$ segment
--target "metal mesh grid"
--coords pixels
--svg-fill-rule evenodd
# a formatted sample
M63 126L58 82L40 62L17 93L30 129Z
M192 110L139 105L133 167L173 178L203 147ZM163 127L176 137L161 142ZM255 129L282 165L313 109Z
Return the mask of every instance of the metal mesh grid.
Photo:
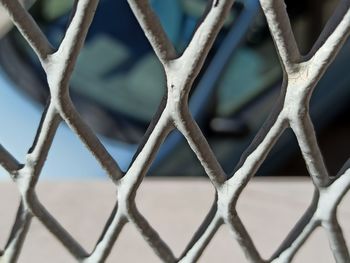
M69 97L69 80L97 5L98 0L80 0L75 2L71 20L63 40L57 49L52 47L31 16L16 0L0 0L0 4L8 13L17 27L36 53L47 76L51 96L38 129L36 137L22 165L0 144L0 163L9 173L21 192L21 201L14 225L5 248L1 253L0 262L15 262L20 252L32 218L36 217L79 262L103 262L108 256L124 225L128 223L135 226L148 244L163 262L196 262L221 224L227 224L250 262L290 262L300 247L316 227L324 227L336 262L350 262L349 251L337 219L337 207L350 187L350 161L346 163L336 177L329 176L319 149L308 109L310 98L317 83L349 35L350 29L350 0L341 1L311 50L305 57L300 54L292 32L284 2L280 0L261 0L261 5L268 22L282 66L284 74L280 95L269 117L249 147L243 154L237 168L229 175L225 174L196 123L189 112L188 99L192 84L199 72L232 4L233 0L214 0L183 54L178 55L148 3L143 0L127 0L165 70L167 82L167 92L128 170L123 172L95 135L79 116ZM74 131L107 172L117 189L117 203L93 251L89 254L49 213L37 197L35 188L58 126L63 121ZM176 258L171 250L139 211L135 203L137 191L160 146L169 133L175 129L180 131L197 157L216 190L216 198L207 216L180 257ZM261 257L235 209L238 198L269 152L286 128L291 128L297 139L315 189L312 202L302 217L270 259L266 260Z

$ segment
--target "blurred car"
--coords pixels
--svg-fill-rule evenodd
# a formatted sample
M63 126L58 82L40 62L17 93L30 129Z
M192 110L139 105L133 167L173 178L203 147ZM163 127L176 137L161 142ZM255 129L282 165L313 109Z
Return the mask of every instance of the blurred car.
M71 80L71 97L79 112L90 126L98 133L106 147L112 151L122 167L126 169L165 91L165 80L163 70L126 2L122 1L101 0ZM235 1L236 2L208 57L202 71L196 81L190 99L191 112L202 129L220 162L227 172L232 171L244 150L249 144L267 116L279 92L282 72L264 17L256 0ZM44 105L49 94L44 72L32 51L15 29L0 41L0 61L3 77L12 82L8 86L21 90L34 102ZM348 108L350 78L346 69L350 56L350 45L347 43L318 85L311 104L311 114L317 130L325 129L335 117ZM179 53L186 47L206 6L206 0L151 0L151 4ZM173 132L161 147L150 173L156 175L203 175L204 171L179 132ZM57 47L64 34L72 1L53 0L36 2L31 11L50 41ZM306 50L324 21L324 12L332 1L327 1L318 8L310 8L302 1L287 1L288 10L297 36ZM295 139L287 131L274 148L269 157L258 174L275 174L297 150ZM58 147L62 148L60 153L49 153L53 156L65 152L69 144L69 152L85 165L85 159L75 152L70 139L65 134L53 148ZM11 118L4 116L1 122L7 127L6 121L12 122ZM9 97L21 96L8 89ZM57 174L57 170L46 168L49 174ZM18 123L28 116L18 116ZM86 169L87 173L92 173L93 169ZM41 112L38 108L35 119ZM75 170L68 170L73 174Z

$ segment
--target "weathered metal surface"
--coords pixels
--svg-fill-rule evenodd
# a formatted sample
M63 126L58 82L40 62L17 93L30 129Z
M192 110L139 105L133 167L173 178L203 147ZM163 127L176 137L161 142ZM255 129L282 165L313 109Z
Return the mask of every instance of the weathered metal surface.
M198 74L232 4L232 0L213 0L211 6L183 54L178 54L164 32L157 18L145 0L129 0L128 2L165 70L167 82L167 93L128 170L123 172L95 135L79 116L69 97L69 81L97 5L98 0L80 0L76 2L71 21L64 38L58 48L52 46L28 12L15 0L0 0L0 4L8 13L17 27L36 53L47 76L51 97L44 113L33 144L22 164L1 146L0 151L0 163L9 173L21 192L21 204L7 244L0 257L2 262L15 262L21 251L32 217L36 217L79 262L103 262L108 256L121 230L126 223L134 225L160 259L165 262L196 262L221 224L227 224L250 262L290 262L295 254L316 227L322 227L326 230L334 257L337 262L350 262L349 251L338 223L336 211L338 205L350 187L350 165L348 161L335 178L329 176L319 149L308 110L310 98L317 83L349 35L350 29L350 1L345 0L341 2L309 54L301 56L294 38L283 0L260 0L269 25L284 72L284 79L279 98L270 116L242 157L232 175L225 174L204 136L189 112L188 97L194 80ZM63 121L75 132L105 170L116 185L118 201L93 251L88 253L48 212L37 197L35 189L58 126ZM174 129L179 130L186 139L216 189L216 199L206 218L180 257L175 257L172 251L138 210L135 201L137 190L164 139ZM261 257L236 210L237 200L251 178L259 168L269 152L286 128L291 128L296 136L315 189L313 201L303 216L271 258L266 260Z

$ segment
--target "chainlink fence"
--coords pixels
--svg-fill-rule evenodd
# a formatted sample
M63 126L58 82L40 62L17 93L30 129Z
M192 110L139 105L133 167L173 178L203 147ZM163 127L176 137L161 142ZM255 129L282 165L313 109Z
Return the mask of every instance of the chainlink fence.
M1 6L5 9L20 32L36 53L46 74L50 92L50 99L43 114L34 142L22 164L0 145L0 163L8 172L21 193L21 201L13 227L6 246L0 253L0 262L16 262L33 217L37 218L79 262L102 262L107 258L123 227L127 223L135 226L157 256L164 262L196 262L222 223L228 225L249 262L290 262L308 237L318 227L322 227L326 232L336 262L350 263L349 251L337 219L337 207L350 187L350 161L346 163L336 177L329 176L319 149L308 109L311 96L317 83L337 54L350 33L350 0L341 1L311 50L305 57L300 54L292 31L284 2L280 0L261 0L261 5L267 20L284 73L280 95L270 115L251 144L243 154L235 170L229 175L225 173L214 155L200 129L192 117L188 105L189 94L194 80L198 74L213 43L232 5L233 0L213 0L188 46L182 54L178 54L167 37L158 19L146 0L128 0L130 6L164 68L167 82L167 92L127 171L122 171L117 163L78 114L69 96L69 81L81 48L98 4L98 0L80 0L75 2L70 22L65 35L58 48L52 46L29 13L17 0L0 0ZM89 150L108 174L117 189L117 202L105 227L92 252L87 252L60 224L46 209L36 195L36 185L60 122L65 122ZM175 257L172 251L139 211L135 203L137 191L159 148L170 132L175 129L180 131L197 157L216 190L216 198L208 214L180 257ZM276 142L287 128L291 128L295 134L315 189L312 202L295 226L270 259L263 259L236 211L237 200Z

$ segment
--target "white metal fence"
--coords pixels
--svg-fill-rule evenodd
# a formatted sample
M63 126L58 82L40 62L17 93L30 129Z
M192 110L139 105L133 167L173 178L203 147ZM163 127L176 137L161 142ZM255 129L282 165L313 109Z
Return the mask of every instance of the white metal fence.
M0 4L9 14L18 29L36 53L47 76L51 97L45 110L33 144L22 164L0 145L0 163L9 173L21 192L21 202L14 225L5 248L1 253L0 262L15 262L21 251L32 217L36 217L79 262L103 262L108 256L121 230L126 223L134 225L160 259L165 262L196 262L221 224L227 224L250 262L290 262L295 254L316 227L323 227L327 233L331 249L337 262L350 262L349 251L337 219L337 207L350 187L350 161L346 163L336 177L329 176L319 149L308 109L311 96L317 83L349 35L350 29L350 0L341 1L311 51L305 56L300 56L283 0L261 0L261 4L273 37L284 75L280 96L268 119L243 155L235 171L230 175L225 174L196 123L189 112L188 99L192 84L198 74L211 47L232 5L233 0L213 0L210 8L183 54L177 54L154 13L145 0L127 0L165 70L167 82L167 93L129 169L123 172L95 135L79 116L69 97L69 81L97 5L97 0L76 0L72 17L64 38L58 48L52 47L30 14L15 0L0 0ZM80 138L106 171L117 188L117 203L93 251L89 253L68 233L46 209L37 197L35 189L58 126L63 120ZM202 165L216 190L215 202L202 224L179 258L175 257L171 250L139 211L135 203L137 191L160 146L169 133L175 129L181 132ZM271 258L266 260L261 257L236 210L237 200L244 189L282 133L289 127L294 131L315 189L312 202L302 217Z

